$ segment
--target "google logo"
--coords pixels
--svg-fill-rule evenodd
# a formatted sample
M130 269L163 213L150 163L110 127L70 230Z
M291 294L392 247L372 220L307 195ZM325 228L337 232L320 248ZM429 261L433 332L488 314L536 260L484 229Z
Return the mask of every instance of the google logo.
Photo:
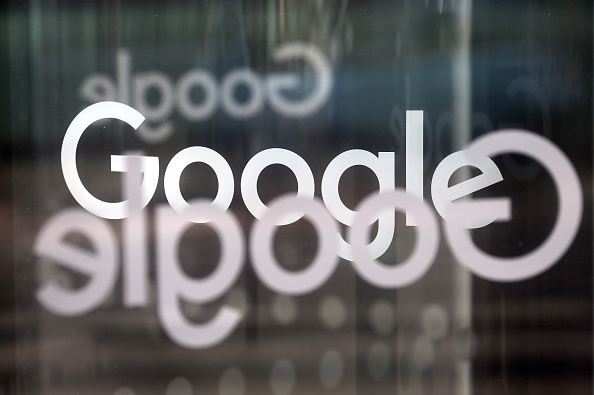
M387 289L404 287L420 279L434 262L440 239L439 216L443 221L444 236L457 261L476 275L494 281L519 281L538 275L553 266L565 253L575 237L581 218L583 204L582 191L575 169L565 154L547 139L527 131L514 129L495 131L472 142L463 150L449 154L437 167L431 181L432 208L423 198L422 111L406 111L406 189L395 187L394 152L373 153L356 149L341 153L328 164L321 180L321 199L315 197L314 177L309 166L297 153L281 148L271 148L257 153L246 164L241 175L241 196L246 207L255 219L246 241L237 219L228 209L234 196L234 173L225 158L210 148L197 146L184 148L167 163L163 183L168 204L154 205L158 316L165 330L176 343L189 348L208 348L223 341L235 330L243 314L232 306L223 305L212 319L205 323L191 323L182 313L179 302L204 303L214 301L228 292L242 272L247 253L260 281L274 292L290 295L303 295L320 288L332 275L341 258L350 261L357 274L372 285ZM154 195L159 181L159 158L136 152L112 156L111 170L122 173L124 200L116 203L99 200L84 187L77 170L76 153L79 140L87 128L97 121L108 118L121 120L137 130L146 119L140 112L125 104L108 101L90 105L76 116L65 133L61 154L62 169L67 188L82 208L69 208L55 214L42 227L36 239L34 249L37 256L89 277L87 283L78 289L67 289L51 281L43 283L35 296L45 308L57 314L71 316L83 314L101 305L113 290L121 265L124 291L124 304L129 307L146 305L148 280L147 207ZM489 255L474 245L468 230L512 219L510 198L459 199L504 180L492 157L509 153L525 155L540 163L550 175L558 196L557 217L551 233L538 248L522 256L506 258ZM318 239L318 250L309 267L297 272L287 271L278 263L272 248L274 235L278 227L292 223L302 217L313 223ZM191 278L181 268L177 254L181 237L194 222L212 227L220 240L221 252L217 268L206 278ZM363 200L355 211L348 209L341 199L338 186L341 175L351 166L366 166L379 180L379 191ZM178 185L182 171L190 164L200 162L212 167L218 181L218 191L214 200L199 199L185 201ZM272 165L287 166L297 178L297 193L279 197L266 206L258 196L257 181L263 169ZM377 259L385 252L394 236L394 210L407 214L407 225L415 226L416 240L412 252L404 261L394 266L385 265ZM451 186L447 184L455 171L466 166L478 167L482 174ZM89 251L68 243L64 237L71 232L82 233L94 248ZM122 258L118 257L118 240L107 220L122 220ZM378 234L370 241L370 225L377 220ZM340 233L338 222L348 226L346 238Z

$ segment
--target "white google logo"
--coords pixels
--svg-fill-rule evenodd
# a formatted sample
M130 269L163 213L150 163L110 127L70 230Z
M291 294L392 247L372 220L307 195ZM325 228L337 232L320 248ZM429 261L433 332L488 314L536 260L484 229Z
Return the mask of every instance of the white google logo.
M234 214L228 210L234 195L234 174L227 161L213 149L196 146L183 149L171 159L164 174L164 188L168 203L155 206L157 301L159 318L169 336L180 345L192 348L210 347L226 339L242 319L241 311L225 304L208 323L192 323L185 318L179 305L179 299L192 303L206 303L218 299L230 289L241 273L247 249L254 269L262 283L275 292L292 295L306 294L320 288L333 273L341 257L351 262L356 272L369 283L387 289L403 287L419 280L434 262L440 238L436 214L422 198L422 123L423 111L406 111L406 190L395 187L394 153L352 150L341 153L328 164L321 181L321 200L314 197L314 179L309 165L294 152L280 148L271 148L258 153L247 162L241 176L241 195L246 206L256 219L247 244ZM575 169L561 150L545 138L523 130L501 130L477 139L464 150L450 154L437 167L431 181L432 200L436 210L444 220L445 239L457 260L478 276L495 281L517 281L532 277L548 269L562 257L574 239L582 214L582 191ZM35 243L36 254L68 269L86 275L90 280L79 289L68 289L50 281L41 286L36 297L44 307L59 315L79 315L96 308L111 294L120 269L117 238L106 219L123 219L122 268L125 306L146 306L148 277L147 207L158 187L159 159L138 152L112 156L112 171L123 172L124 201L114 203L98 200L84 186L77 171L76 152L80 137L91 124L105 118L118 119L137 129L145 119L140 112L122 103L102 102L89 106L77 115L66 131L61 152L62 171L71 194L84 209L67 209L54 215L41 229ZM506 198L456 200L502 180L501 173L491 158L506 153L525 154L540 163L550 174L558 195L557 219L549 236L537 249L523 256L508 258L490 256L474 246L468 230L511 219L511 200ZM319 239L317 253L310 265L300 272L289 272L280 265L273 254L272 241L277 227L294 222L303 216L313 224ZM209 277L197 279L186 275L180 267L177 251L181 237L193 222L213 227L221 243L220 263ZM379 192L366 198L354 212L345 206L339 194L338 183L345 170L356 165L368 167L379 180ZM184 201L178 181L184 168L194 162L203 162L213 169L218 179L218 192L213 202L202 199ZM257 180L264 167L278 164L286 166L294 173L298 183L297 194L281 196L265 207L258 195ZM396 266L387 266L376 259L387 249L394 235L394 209L407 213L407 223L416 227L416 243L409 257ZM447 184L454 172L464 166L476 166L483 174L451 186ZM70 232L83 233L93 246L92 252L67 243L64 238ZM378 219L377 237L369 243L369 226ZM346 241L340 233L337 221L349 226Z
M285 93L297 90L301 87L302 81L296 73L275 73L262 77L249 68L239 68L231 71L218 83L211 72L201 69L191 70L183 74L175 84L164 72L154 71L132 73L132 57L125 48L118 51L116 65L116 80L105 74L92 74L83 81L80 90L81 97L92 102L115 101L131 105L142 113L148 121L136 130L138 134L145 142L158 143L170 136L174 129L173 125L169 118L175 108L188 121L199 122L210 118L220 106L229 117L237 119L245 119L253 117L261 111L266 103L276 112L285 117L296 118L308 116L318 111L326 102L331 92L332 84L332 69L328 60L320 50L311 44L295 42L283 45L274 51L273 60L278 63L301 60L311 69L314 78L312 90L299 99L286 98ZM250 92L246 101L237 101L236 91L241 85ZM202 91L202 98L199 103L192 100L191 92L196 89ZM156 104L149 101L149 93L152 89L158 93L159 100Z

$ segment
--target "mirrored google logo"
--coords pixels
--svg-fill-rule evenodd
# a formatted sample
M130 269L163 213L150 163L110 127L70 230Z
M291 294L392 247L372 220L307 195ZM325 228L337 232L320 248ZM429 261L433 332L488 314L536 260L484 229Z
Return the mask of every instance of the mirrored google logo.
M316 113L327 101L332 89L332 69L329 61L321 50L313 45L299 42L286 43L275 50L272 58L275 63L301 62L306 65L312 80L312 88L297 97L288 97L287 93L300 92L303 87L303 76L295 72L278 72L263 76L249 68L239 68L232 70L219 81L208 70L196 69L187 71L175 82L166 74L157 70L138 72L133 72L131 55L125 48L118 51L116 63L116 79L104 74L96 73L89 76L84 80L80 88L80 94L82 98L91 102L115 101L130 105L139 110L148 120L135 131L147 143L157 143L167 139L174 131L173 122L169 119L175 109L186 121L199 122L209 119L219 109L231 118L241 120L252 118L261 112L267 104L274 111L283 117L294 118L305 117ZM247 100L238 100L236 92L241 86L248 91ZM192 90L198 90L202 93L200 101L192 100ZM158 102L153 102L148 99L150 90L158 93Z

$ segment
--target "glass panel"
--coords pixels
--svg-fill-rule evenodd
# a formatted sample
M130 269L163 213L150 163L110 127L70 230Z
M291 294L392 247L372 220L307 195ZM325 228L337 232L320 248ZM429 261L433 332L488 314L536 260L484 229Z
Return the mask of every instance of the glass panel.
M207 394L376 393L420 394L587 393L592 392L592 157L592 5L582 2L437 0L413 1L282 0L176 1L33 1L11 1L3 11L5 107L0 144L1 224L3 267L0 271L3 345L1 392L24 394Z

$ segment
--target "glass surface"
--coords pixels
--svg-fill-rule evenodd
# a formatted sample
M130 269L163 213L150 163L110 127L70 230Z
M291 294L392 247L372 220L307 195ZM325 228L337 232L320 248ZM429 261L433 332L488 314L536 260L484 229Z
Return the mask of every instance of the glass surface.
M34 1L11 1L3 10L4 48L0 177L1 300L2 322L1 392L21 394L360 394L586 394L593 390L592 198L593 10L590 2L433 0L417 1L278 0L174 1Z

